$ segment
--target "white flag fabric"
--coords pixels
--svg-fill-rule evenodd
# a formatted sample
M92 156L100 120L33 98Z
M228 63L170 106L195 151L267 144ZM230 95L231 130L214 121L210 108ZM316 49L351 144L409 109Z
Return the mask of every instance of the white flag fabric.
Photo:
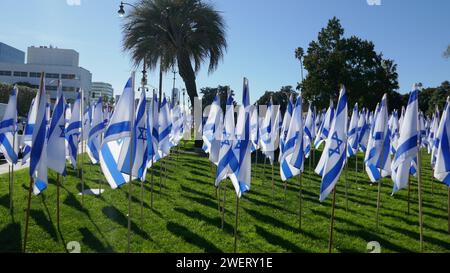
M309 158L312 148L313 143L315 138L315 116L312 105L310 102L307 115L305 122L304 131L304 148L305 158Z
M266 112L261 128L261 150L265 155L265 156L269 158L270 164L273 165L275 159L274 157L274 153L278 146L279 140L280 118L279 105L274 105L271 98L268 104Z
M100 166L105 177L112 189L114 189L123 185L128 182L129 176L120 172L118 166L119 157L125 138L130 138L133 118L134 96L134 71L128 80L116 106L109 123L105 131L100 153Z
M410 94L408 104L400 126L400 137L398 143L398 147L392 163L392 179L394 183L393 192L394 193L401 189L406 188L408 184L408 180L411 166L418 152L418 94L419 92L414 84L413 90Z
M439 129L440 123L440 119L441 121L439 110L436 108L434 115L434 118L430 134L430 139L429 141L431 145L431 164L432 168L434 168L436 160L438 146L439 142L437 137Z
M159 148L158 148L161 154L161 158L167 156L170 152L171 145L170 140L170 134L172 126L172 123L170 115L170 111L168 103L164 95L163 96L159 113L158 120L158 125L159 129L158 131L159 143L158 141Z
M324 121L323 121L321 126L316 137L315 142L314 144L316 149L320 147L320 146L328 137L332 122L333 121L335 112L334 107L333 101L330 100L330 104L328 109L325 115Z
M56 96L56 100L51 119L50 124L48 135L47 158L48 162L48 168L49 168L64 176L66 175L66 162L65 129L65 106L61 81L59 83Z
M326 198L334 188L338 180L344 166L346 158L347 129L348 118L347 109L347 97L344 86L340 91L339 101L337 105L336 114L331 126L322 156L326 155L326 159L324 165L322 179L320 193L320 201L324 201Z
M250 125L250 139L252 143L252 152L253 152L259 149L259 122L258 107L257 105L251 108Z
M146 99L145 92L141 92L139 101L136 112L136 118L134 124L133 140L131 142L131 138L125 138L121 153L119 157L118 166L122 173L130 174L130 164L131 166L131 175L144 182L147 168L148 147L147 136L150 134L148 126L148 120L146 106Z
M77 153L79 138L80 140L81 128L81 102L82 98L81 93L78 93L77 99L74 101L73 108L71 112L71 118L68 125L66 129L66 136L68 144L69 151L70 161L73 167L76 168Z
M440 122L436 137L438 143L436 155L436 161L434 171L434 177L445 184L450 187L450 97L447 97L447 101Z
M280 135L279 148L279 161L281 164L281 159L284 152L284 147L286 143L287 139L287 136L291 119L293 112L293 108L294 108L292 95L290 95L288 101L285 114L284 115L281 127Z
M3 118L0 122L0 153L2 153L7 161L10 165L17 163L18 159L18 150L16 149L17 139L15 139L16 135L17 125L17 94L18 90L16 85L11 92L7 106Z
M212 143L214 140L215 133L217 120L219 117L219 111L221 111L220 106L220 99L218 94L217 93L210 107L208 117L206 122L204 126L203 127L203 136L202 134L203 145L202 149L203 149L205 153L210 153Z
M397 110L394 110L391 116L390 126L391 134L391 154L394 155L396 151L398 146L399 134L399 126L398 115Z
M27 118L27 122L24 131L23 136L22 161L22 165L29 161L31 150L31 143L33 131L33 129L35 125L37 108L36 97L32 100L30 107Z
M359 119L358 104L356 103L353 109L348 131L347 155L347 157L350 157L356 155L358 148L358 123Z
M102 97L99 97L97 102L95 103L92 115L92 120L91 125L89 129L88 140L86 148L87 153L90 159L93 164L97 164L99 161L99 154L101 147L101 137L105 127Z
M30 163L29 174L34 178L33 193L37 195L46 189L48 184L47 169L47 101L45 93L45 85L42 83L46 81L41 81L41 85L36 97L35 102L37 106L36 116L33 118L35 121L35 125L33 131L31 144Z

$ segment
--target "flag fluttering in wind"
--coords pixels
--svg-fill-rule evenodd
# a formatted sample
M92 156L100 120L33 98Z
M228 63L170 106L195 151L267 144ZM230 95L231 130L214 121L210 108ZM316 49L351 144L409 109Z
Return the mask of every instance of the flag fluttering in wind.
M315 148L319 148L320 146L328 137L332 122L334 118L335 111L334 109L334 105L332 100L330 100L330 104L323 121L316 136L315 143L314 141Z
M374 182L379 181L381 177L385 177L391 174L391 169L390 144L391 133L388 124L387 94L385 94L374 115L374 119L369 140L368 148L366 152L365 165L366 163L366 171L368 174L371 181Z
M101 136L104 130L105 126L104 118L103 107L102 97L99 97L97 102L95 103L92 115L92 120L91 125L89 129L88 140L86 148L87 153L91 160L92 164L97 164L99 161L99 154L101 147Z
M368 140L370 133L370 125L368 121L368 111L364 108L363 108L359 116L358 125L358 146L360 151L365 152L367 148Z
M441 120L439 111L437 107L436 106L436 110L435 110L433 123L431 129L430 136L430 140L429 140L431 148L431 166L434 168L436 160L438 145L439 143L438 134L440 123Z
M320 201L324 201L326 198L334 188L345 164L346 156L347 130L348 117L347 112L347 96L344 87L341 87L340 93L335 116L332 123L321 159L324 158L324 165L322 173L322 179L320 193Z
M35 100L37 107L36 115L33 119L35 122L32 136L30 158L30 162L29 175L34 178L33 193L37 195L47 188L48 183L47 170L47 101L45 89L44 79L42 75L40 87Z
M293 112L293 107L294 109L292 95L290 95L287 104L286 111L284 115L281 127L280 135L279 148L280 153L279 154L279 161L281 164L281 159L283 155L285 149L284 148L287 140L287 136L291 119Z
M307 116L305 121L304 132L304 148L305 158L309 158L315 136L315 116L311 102L308 109L308 111Z
M203 144L202 148L205 153L210 153L212 143L214 140L214 134L216 127L216 123L219 116L219 111L221 111L220 106L220 98L218 93L217 93L211 105L210 106L208 117L206 122L203 127L203 134L202 136Z
M81 103L82 97L80 92L77 97L73 105L73 108L71 112L71 118L68 125L66 129L66 133L65 134L67 139L70 159L70 161L73 167L76 168L77 153L78 147L78 143L80 139L81 129L82 124L81 121Z
M269 158L270 164L273 165L275 159L274 153L277 148L279 143L280 116L279 105L273 105L272 98L271 98L267 106L266 113L261 126L261 136L260 138L261 150L265 155L265 156Z
M389 124L391 132L391 154L395 154L396 151L398 146L399 134L399 125L398 114L397 110L394 110L391 116L391 118Z
M32 138L33 130L35 123L37 108L37 104L35 103L36 97L32 100L30 107L27 117L27 123L26 123L24 131L22 141L23 139L22 156L22 165L29 161L31 150L31 142Z
M450 187L450 97L447 97L446 105L444 109L437 133L435 137L435 141L437 142L436 160L434 170L434 177L445 184Z
M358 148L358 125L359 119L358 104L356 103L353 109L348 131L347 155L347 157L350 157L356 155Z
M257 151L259 148L259 138L260 134L259 129L259 121L258 106L254 106L251 110L250 123L250 139L252 143L252 152Z
M145 91L142 90L136 112L136 118L134 124L133 138L125 138L122 147L121 155L119 156L118 167L122 173L129 174L140 179L140 180L144 182L147 168L148 154L148 144L147 137L150 133L148 126ZM130 163L131 165L131 173L130 170Z
M171 121L169 105L164 95L163 96L159 113L158 120L158 128L159 126L158 133L158 146L159 151L161 154L161 158L167 156L170 152L171 145L170 140L170 133L172 129L172 121Z
M282 180L284 181L299 174L303 170L304 160L304 137L303 132L302 107L302 98L300 93L297 97L297 99L290 123L283 154L282 158L280 162L280 171Z
M134 72L128 80L121 96L116 104L115 109L108 125L105 131L100 153L100 165L107 181L111 187L114 189L123 185L128 182L127 175L120 172L118 166L118 159L124 142L124 138L130 138L132 125L134 101Z
M0 152L3 153L5 158L10 165L17 163L18 159L18 152L15 148L16 144L15 136L17 128L17 97L18 89L16 85L10 93L8 104L5 111L3 118L0 122Z
M398 142L398 147L392 163L392 179L394 183L393 192L394 193L401 189L406 188L408 184L408 180L411 166L418 153L418 94L419 92L414 84L413 91L410 92L408 104L405 112L401 119L400 132L400 136Z
M48 135L47 157L48 163L48 167L56 172L65 176L66 172L66 162L65 129L65 105L64 98L62 90L62 84L63 83L59 82L56 96L56 100L51 119L50 124Z

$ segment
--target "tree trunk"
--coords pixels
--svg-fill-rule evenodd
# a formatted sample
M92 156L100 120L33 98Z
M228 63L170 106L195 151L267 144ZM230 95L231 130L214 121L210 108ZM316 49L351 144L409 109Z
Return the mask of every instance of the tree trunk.
M177 56L177 61L179 73L183 80L190 100L192 117L194 117L194 101L195 97L198 97L196 83L196 77L195 72L192 66L189 56L186 52L180 52ZM195 147L202 147L203 144L201 140L195 140Z

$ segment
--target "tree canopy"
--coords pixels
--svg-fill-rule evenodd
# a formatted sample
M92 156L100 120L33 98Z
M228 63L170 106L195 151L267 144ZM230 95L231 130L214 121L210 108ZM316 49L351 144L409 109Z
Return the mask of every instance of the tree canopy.
M306 77L296 88L301 89L304 98L311 101L320 109L328 106L330 98L336 101L338 97L340 85L343 84L346 88L349 100L349 106L357 102L361 105L373 110L377 104L381 99L384 93L392 94L398 87L397 74L396 70L397 66L393 60L385 59L382 53L376 53L374 43L355 36L347 38L343 37L345 31L336 17L335 17L329 21L327 26L321 30L318 34L317 40L311 42L303 59L304 66L308 73Z

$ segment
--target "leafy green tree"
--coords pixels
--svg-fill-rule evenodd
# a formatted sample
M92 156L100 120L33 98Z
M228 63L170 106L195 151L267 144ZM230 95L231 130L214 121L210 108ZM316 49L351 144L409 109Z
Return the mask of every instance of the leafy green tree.
M323 28L318 34L317 40L311 42L304 57L304 65L309 74L306 77L296 88L302 88L302 93L305 99L312 101L319 109L328 106L330 98L336 101L338 97L340 85L343 84L346 88L349 100L349 105L353 105L356 101L360 105L370 109L374 109L376 105L381 99L384 93L391 93L398 88L396 65L393 60L384 59L382 54L375 52L373 43L354 36L347 38L343 37L344 31L338 19L335 17L328 21L327 27Z
M18 114L19 116L26 117L28 114L29 109L32 101L35 97L38 89L34 89L27 86L18 85L17 106L18 110ZM13 85L0 83L0 103L8 103L10 93L13 87Z
M222 110L225 114L226 107L227 93L229 89L231 93L234 97L234 90L230 89L230 87L228 86L223 86L219 85L218 87L205 87L200 89L200 93L202 94L202 109L206 109L204 108L212 104L217 93L219 94L220 102ZM236 101L235 104L236 106Z
M427 113L430 117L436 108L437 106L441 112L445 105L447 97L450 96L450 82L448 81L444 81L439 87L435 88L431 95L429 99L428 110L424 113ZM422 94L419 94L419 102L422 98Z
M227 47L225 36L225 24L221 13L215 10L211 4L198 0L140 0L130 14L126 17L127 21L123 26L123 48L131 53L133 61L137 66L144 61L150 69L155 69L159 62L163 71L167 71L177 64L179 73L185 84L191 104L197 96L196 75L204 61L209 60L209 72L213 72L217 67Z
M289 98L290 95L293 95L294 103L297 96L297 92L294 90L292 86L283 86L277 91L267 91L257 100L256 105L265 105L269 102L271 97L273 101L273 105L279 105L280 107L280 112L284 115Z
M450 46L449 44L446 50L445 50L443 54L444 58L450 58Z

